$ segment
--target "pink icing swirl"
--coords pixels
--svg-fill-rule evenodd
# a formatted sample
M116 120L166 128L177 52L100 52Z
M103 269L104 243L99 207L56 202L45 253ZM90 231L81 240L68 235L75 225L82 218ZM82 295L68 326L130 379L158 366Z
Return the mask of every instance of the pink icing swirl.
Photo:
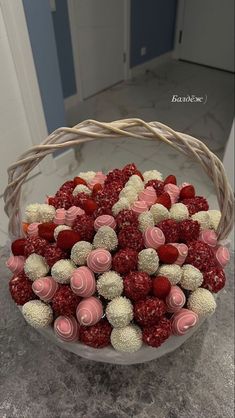
M72 317L64 316L60 316L55 320L54 325L54 331L57 336L64 341L70 342L77 341L79 336L79 327L77 322L75 318L71 316Z
M24 268L25 258L24 256L17 256L11 255L13 256L10 256L6 263L6 267L14 274L16 275L22 272Z
M106 175L105 174L101 172L97 172L95 176L89 184L89 188L91 189L95 186L94 185L99 183L99 184L103 185L106 178Z
M228 249L226 248L228 247L221 246L216 249L215 256L218 263L224 269L230 260L230 254Z
M171 184L166 184L164 187L164 191L168 193L170 195L171 203L173 204L178 202L179 197L180 193L180 189L177 185Z
M46 302L50 302L52 299L58 288L58 284L51 276L47 276L35 280L32 285L32 288L35 294L42 300Z
M171 313L179 311L184 305L186 301L186 298L182 290L177 286L172 286L170 291L167 297L166 298L167 311Z
M96 283L94 274L89 268L85 266L81 266L73 272L70 283L71 288L73 292L82 297L88 297L92 296L95 292L96 288Z
M114 229L116 228L116 222L114 217L110 215L101 215L96 218L94 223L94 227L96 231L101 227L104 226L108 226Z
M192 328L197 325L198 321L198 315L194 312L190 310L186 309L182 309L174 315L172 319L172 333L175 335L182 336L186 334Z
M156 201L157 197L155 189L151 186L150 186L148 187L147 187L142 191L139 194L139 201L144 201L147 205L149 207L153 205Z
M142 201L136 201L131 208L135 214L136 213L138 215L148 210L148 206L146 202Z
M77 216L85 214L85 211L79 207L73 206L66 211L65 218L65 224L68 226L72 226Z
M216 247L217 243L217 236L215 232L215 231L207 229L200 231L199 241L200 240L208 245L212 247Z
M63 225L65 222L65 218L66 210L63 208L58 208L60 209L56 209L56 213L53 221L56 225Z
M28 236L33 237L39 236L38 235L38 226L41 224L37 222L35 222L30 224L29 223L27 230L27 232Z
M110 252L104 249L97 249L90 252L87 258L87 265L93 272L98 273L102 273L107 271L110 270L111 266L112 258Z
M177 260L175 262L176 265L182 266L184 263L187 257L188 253L188 248L186 244L180 243L171 243L171 245L177 248L179 253Z
M83 300L78 304L76 312L77 319L80 324L86 326L90 326L95 324L102 318L103 314L103 309L102 304L98 298L92 296L88 298Z
M157 227L148 227L145 231L143 237L144 235L144 239L145 247L148 248L152 248L156 249L165 243L165 237L162 231Z

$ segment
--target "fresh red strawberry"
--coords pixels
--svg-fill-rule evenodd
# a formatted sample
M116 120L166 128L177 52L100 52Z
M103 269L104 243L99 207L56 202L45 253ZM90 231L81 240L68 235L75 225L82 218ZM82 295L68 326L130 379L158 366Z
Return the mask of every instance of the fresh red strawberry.
M73 246L76 243L81 240L80 234L72 230L63 230L58 234L57 241L57 246L63 250L70 250Z
M98 191L103 189L103 186L99 183L98 183L94 185L92 191L92 196L95 197L97 195Z
M84 200L83 207L84 211L85 209L86 214L91 215L92 215L97 208L98 206L96 202L92 199L88 198L85 202Z
M183 187L180 192L180 200L194 198L195 196L195 189L193 185L188 185L184 187Z
M55 228L59 225L57 225L53 223L47 222L49 223L43 223L38 225L38 235L42 238L46 239L48 241L54 241L54 232Z
M73 181L74 181L75 186L79 185L83 184L81 185L86 185L87 187L87 182L83 179L81 177L77 176L78 177L75 177Z
M172 208L171 207L171 200L169 194L166 192L161 195L157 197L157 199L155 203L161 204L167 208L168 209Z
M161 246L157 250L159 258L162 263L168 264L172 264L177 260L179 253L177 249L177 248L170 244L166 244Z
M165 186L167 184L172 184L176 185L177 184L177 180L175 176L173 175L169 175L169 177L168 175L164 181Z
M24 256L24 250L26 242L26 239L22 238L20 239L18 239L12 242L11 246L11 250L14 256L20 256L20 255Z
M152 289L154 296L158 297L160 299L165 299L166 297L169 293L171 288L171 284L168 278L163 276L158 276L154 278L152 282Z

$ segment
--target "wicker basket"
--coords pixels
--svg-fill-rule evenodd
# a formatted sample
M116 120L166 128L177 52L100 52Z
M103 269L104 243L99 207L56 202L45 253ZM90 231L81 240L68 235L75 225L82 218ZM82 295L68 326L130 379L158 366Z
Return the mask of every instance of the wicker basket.
M90 120L85 121L71 128L59 128L47 137L41 144L30 149L19 157L17 161L8 168L9 179L4 195L5 211L9 218L9 233L11 240L22 235L21 226L22 224L20 206L21 188L30 173L45 156L59 149L63 149L98 139L107 140L113 138L124 138L149 139L162 141L198 162L214 184L219 206L222 214L220 223L217 232L219 240L226 239L233 226L233 215L234 199L233 192L228 182L222 162L199 140L193 137L176 131L158 122L151 122L147 123L139 119L127 119L106 123ZM94 349L78 343L69 343L58 341L51 328L39 331L62 347L81 356L92 360L120 364L129 364L145 362L159 357L174 350L190 337L198 327L182 337L171 337L159 348L144 347L136 353L128 354L122 354L109 347L104 349Z

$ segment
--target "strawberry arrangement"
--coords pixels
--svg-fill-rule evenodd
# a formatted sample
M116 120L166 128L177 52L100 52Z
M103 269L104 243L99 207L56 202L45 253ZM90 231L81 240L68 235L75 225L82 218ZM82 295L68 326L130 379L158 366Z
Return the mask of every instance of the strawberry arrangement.
M106 175L100 172L87 171L72 180L66 181L54 195L46 198L46 203L27 205L23 226L23 236L12 243L12 254L6 263L13 275L8 285L13 301L22 307L23 316L30 325L36 328L52 326L57 337L65 342L78 342L96 348L102 348L111 344L114 349L123 352L136 352L144 344L157 348L172 335L181 337L196 326L201 318L211 315L217 306L213 294L221 290L225 284L224 268L229 260L229 251L217 241L216 231L222 214L217 210L210 210L206 198L197 195L193 185L186 183L178 185L175 175L164 178L156 169L141 173L133 162L120 169L114 169Z

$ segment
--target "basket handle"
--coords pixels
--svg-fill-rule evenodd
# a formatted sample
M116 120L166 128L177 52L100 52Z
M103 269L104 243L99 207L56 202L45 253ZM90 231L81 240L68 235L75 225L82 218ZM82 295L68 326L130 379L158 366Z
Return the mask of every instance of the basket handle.
M145 122L139 119L125 119L108 123L100 122L93 120L87 120L71 128L67 128L63 127L56 130L52 133L39 145L33 147L21 155L15 163L11 164L8 170L8 184L4 193L5 211L9 219L9 233L12 238L21 235L21 217L20 206L21 188L29 174L45 156L57 150L66 148L86 142L98 139L108 140L112 138L127 137L139 139L147 139L159 140L164 142L198 162L212 181L214 185L218 202L222 215L217 231L219 240L226 238L233 227L234 219L234 195L225 173L223 163L201 141L191 136L175 131L169 127L158 122Z

